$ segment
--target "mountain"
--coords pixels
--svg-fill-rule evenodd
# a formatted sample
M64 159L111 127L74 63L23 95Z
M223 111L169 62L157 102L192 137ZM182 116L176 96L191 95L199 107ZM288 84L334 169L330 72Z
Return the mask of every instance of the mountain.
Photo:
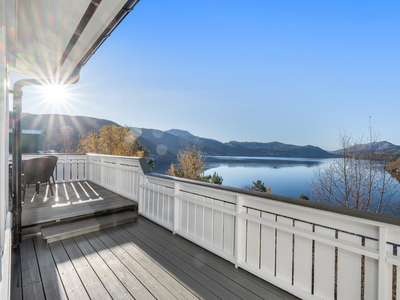
M177 136L184 136L193 137L193 136L190 132L183 130L175 129L171 129L164 132Z
M333 157L328 152L318 147L313 146L309 145L305 146L300 146L285 144L278 142L263 143L249 142L240 142L232 141L227 144L230 145L240 151L242 156L262 156L285 157L292 157L315 158L324 158Z
M373 150L382 151L390 151L390 149L398 147L400 147L386 141L381 141L379 142L374 143ZM356 149L357 146L357 151L362 151L370 148L370 147L372 143L365 143L367 144L362 144L348 148L351 150ZM330 152L330 153L337 154L339 155L343 153L343 149L337 149L339 150L331 151Z
M318 147L309 145L305 146L300 146L285 144L278 142L263 143L255 142L243 142L233 141L226 143L211 139L196 136L187 131L178 129L174 129L163 131L155 129L131 127L132 132L135 136L150 152L150 156L156 160L156 165L167 165L176 160L176 157L181 149L187 146L200 146L205 154L211 156L248 156L253 157L262 156L285 157L324 158L333 157L331 154ZM59 140L61 132L66 133L69 140L72 144L76 146L79 140L79 134L86 134L92 130L98 130L105 125L112 125L121 126L118 124L109 120L80 116L74 116L54 114L49 114L39 115L23 113L22 128L27 129L36 129L45 130L47 137L47 143L52 147L57 144L57 140Z
M165 172L169 167L171 162L175 161L179 151L187 146L200 146L205 154L211 156L241 156L258 157L262 156L283 157L323 158L328 158L333 155L318 147L308 145L304 146L289 145L277 142L264 143L250 142L241 142L233 141L225 143L212 139L204 138L196 136L187 131L176 129L168 130L164 132L159 130L143 128L131 127L132 131L142 144L151 152L150 156L155 159L156 172Z
M60 139L61 132L63 132L64 136L67 135L70 143L72 143L73 148L79 143L79 134L85 134L92 130L98 130L106 125L114 125L121 126L114 122L109 120L80 116L74 116L58 114L41 114L39 115L35 114L23 113L21 124L22 129L44 130L46 134L46 145L48 144L50 148L59 151L61 149L56 149L57 139ZM12 127L11 122L12 122L10 117L10 128Z
M132 128L133 132L141 132L137 136L141 143L153 153L157 155L163 155L162 152L176 154L183 148L188 145L190 146L194 145L202 147L202 151L207 155L240 156L265 156L286 157L325 158L333 156L321 148L309 145L305 146L300 146L285 144L277 142L264 143L250 142L241 142L233 141L226 143L211 139L196 136L186 131L174 129L163 132L158 130L139 128Z

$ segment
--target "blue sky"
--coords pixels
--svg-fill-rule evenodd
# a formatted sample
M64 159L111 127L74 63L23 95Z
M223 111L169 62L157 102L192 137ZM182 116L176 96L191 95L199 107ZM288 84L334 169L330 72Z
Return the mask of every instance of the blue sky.
M246 1L226 0L201 1L197 0L142 0L82 69L80 82L70 89L68 100L61 104L43 104L44 99L41 90L31 87L25 89L23 112L35 113L61 113L109 119L124 125L166 130L175 128L187 130L196 135L226 142L231 140L267 142L276 141L299 145L311 144L327 150L336 150L339 128L346 128L356 137L366 134L369 117L376 123L375 128L384 139L400 146L399 122L400 102L400 1L284 1L250 0Z

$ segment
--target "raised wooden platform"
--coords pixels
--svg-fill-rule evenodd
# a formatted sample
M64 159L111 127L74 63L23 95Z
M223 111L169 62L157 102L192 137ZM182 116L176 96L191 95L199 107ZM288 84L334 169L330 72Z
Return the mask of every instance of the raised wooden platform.
M45 226L41 228L41 234L43 239L48 243L69 238L88 233L93 232L112 227L132 222L137 218L137 212L124 211L122 212L116 213L95 217L90 218L78 221L62 224L57 223L50 225Z
M12 299L180 299L269 299L273 300L297 299L291 295L241 269L237 269L230 263L140 216L135 222L59 241L49 244L37 237L24 240L20 247L20 252L16 251L13 255L12 292Z
M39 195L35 195L35 187L32 185L28 188L22 208L22 228L30 227L40 225L49 224L53 222L66 221L80 217L86 217L93 216L100 213L106 212L110 212L125 210L137 210L137 203L88 181L81 181L77 182L65 183L56 184L55 195L52 197L48 186L44 185L41 186Z

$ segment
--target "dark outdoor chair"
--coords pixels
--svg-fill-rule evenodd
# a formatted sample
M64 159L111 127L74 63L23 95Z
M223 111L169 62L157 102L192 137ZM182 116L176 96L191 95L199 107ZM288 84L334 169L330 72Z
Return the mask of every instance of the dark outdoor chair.
M37 194L39 194L39 188L41 183L49 183L49 185L52 196L54 196L53 190L50 181L50 176L51 178L55 167L55 163L53 158L45 157L39 157L41 158L36 158L28 160L22 161L22 169L23 177L22 175L23 193L23 197L22 201L24 202L25 195L26 191L26 184L35 184Z
M55 188L55 182L56 184L54 177L54 171L57 165L58 159L58 157L56 156L45 156L43 157L53 159L54 163L53 172L52 170L51 177L53 181L54 186Z

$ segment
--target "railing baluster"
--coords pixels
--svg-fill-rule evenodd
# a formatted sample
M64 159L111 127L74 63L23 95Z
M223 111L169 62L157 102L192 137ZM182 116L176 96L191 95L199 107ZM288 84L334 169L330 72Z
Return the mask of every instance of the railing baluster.
M235 262L235 267L238 268L239 264L244 261L244 253L245 253L244 249L246 236L245 229L245 220L239 217L239 216L242 212L243 208L243 200L244 202L243 196L237 195L236 196L236 205L235 218L236 222L235 227L235 246L234 250Z
M380 227L379 230L379 260L378 265L379 263L378 288L378 300L382 300L386 299L388 295L386 295L387 291L387 267L388 269L386 262L386 229L385 227Z

